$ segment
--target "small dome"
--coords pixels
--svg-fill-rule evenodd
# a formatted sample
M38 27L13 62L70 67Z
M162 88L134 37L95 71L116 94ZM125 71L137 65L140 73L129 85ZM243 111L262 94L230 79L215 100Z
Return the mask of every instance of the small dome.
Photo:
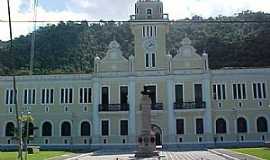
M116 41L114 39L111 43L110 41L109 48L110 49L115 49L120 48L120 44Z

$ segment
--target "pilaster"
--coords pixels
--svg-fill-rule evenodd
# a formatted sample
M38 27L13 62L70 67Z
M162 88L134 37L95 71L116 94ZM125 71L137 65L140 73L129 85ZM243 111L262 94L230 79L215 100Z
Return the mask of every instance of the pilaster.
M205 135L209 136L208 137L208 141L212 141L213 139L212 140L211 136L213 132L212 115L211 97L211 84L210 75L207 75L203 81L203 99L206 103L206 109L204 115L204 129Z
M168 133L167 138L168 136L168 142L171 143L175 142L176 138L175 136L176 132L175 126L176 126L175 114L173 104L173 96L174 98L173 89L173 81L169 79L169 80L166 81L167 89L167 98L166 96L167 102L168 124Z
M136 98L135 93L135 81L132 79L130 79L128 86L129 90L128 88L128 99L130 107L129 112L129 119L128 123L129 122L128 126L129 131L130 143L135 143L136 141L136 118L135 120L136 112L136 106L135 102Z
M93 121L92 125L93 123L93 144L97 144L101 142L99 141L100 133L100 124L99 111L100 95L100 84L99 79L96 79L94 83L93 90L94 95L93 96L93 110L92 115Z

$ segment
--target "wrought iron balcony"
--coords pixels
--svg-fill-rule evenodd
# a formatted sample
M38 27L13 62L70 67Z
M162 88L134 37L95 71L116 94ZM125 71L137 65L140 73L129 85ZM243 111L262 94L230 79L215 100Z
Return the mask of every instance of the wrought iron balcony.
M186 102L178 103L174 103L174 109L177 110L193 109L205 109L206 107L206 102L202 102L204 101L200 102Z
M156 103L154 104L151 105L151 110L163 110L163 103Z
M129 104L100 104L99 107L99 112L118 112L125 111L129 111Z

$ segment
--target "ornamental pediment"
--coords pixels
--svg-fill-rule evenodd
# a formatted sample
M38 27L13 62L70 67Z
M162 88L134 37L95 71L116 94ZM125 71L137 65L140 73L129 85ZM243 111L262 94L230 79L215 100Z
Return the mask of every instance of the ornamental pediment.
M121 63L121 61L125 62L129 62L128 61L123 55L123 52L121 51L120 44L116 41L115 40L113 41L109 44L108 51L107 50L106 55L101 61L101 63L105 63L116 62Z
M196 49L192 46L192 43L190 39L186 37L186 38L183 39L181 43L182 45L179 49L176 56L175 55L174 59L179 60L184 60L188 59L201 60L201 56L200 55L196 53Z

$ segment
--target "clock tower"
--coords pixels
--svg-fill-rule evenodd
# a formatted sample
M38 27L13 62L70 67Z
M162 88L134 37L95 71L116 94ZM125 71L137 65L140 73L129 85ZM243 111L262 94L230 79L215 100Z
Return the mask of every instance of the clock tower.
M163 14L163 3L159 0L138 0L135 5L135 15L131 15L131 28L135 38L135 54L134 67L135 71L146 71L150 70L157 71L166 70L168 67L168 58L166 48L166 35L168 31L168 25L169 19L168 14Z

